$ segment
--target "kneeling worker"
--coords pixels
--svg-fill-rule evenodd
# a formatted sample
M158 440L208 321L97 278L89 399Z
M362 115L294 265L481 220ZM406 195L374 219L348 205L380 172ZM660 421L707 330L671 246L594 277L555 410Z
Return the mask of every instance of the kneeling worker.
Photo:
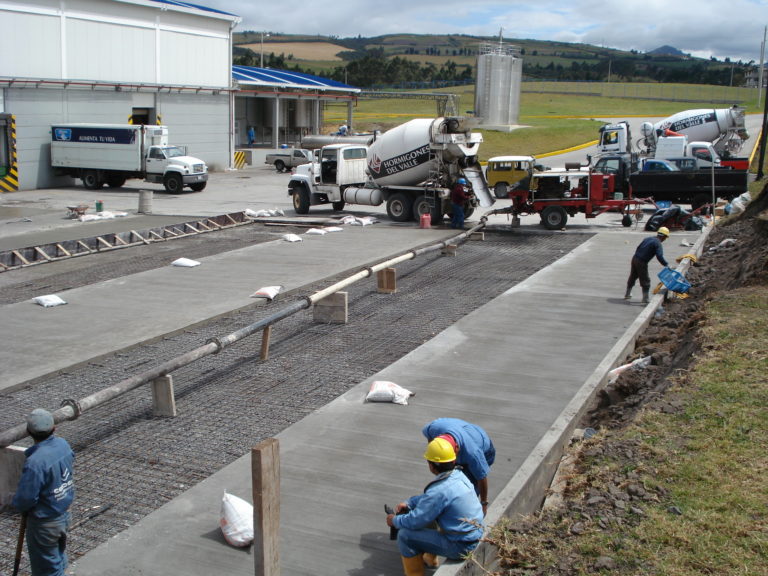
M440 437L444 438L453 446L457 458L456 462L474 486L483 508L484 515L487 511L488 501L488 476L495 459L495 448L490 438L484 429L477 425L455 418L438 418L424 426L422 433L428 441Z
M414 496L396 506L396 514L389 514L386 519L387 525L399 529L397 540L406 576L422 576L425 570L423 554L459 559L475 549L483 533L483 511L472 484L460 469L456 467L456 456L453 446L444 438L436 438L428 444L424 457L428 462L429 470L437 477L426 486L423 494ZM433 523L437 523L437 529L432 527Z

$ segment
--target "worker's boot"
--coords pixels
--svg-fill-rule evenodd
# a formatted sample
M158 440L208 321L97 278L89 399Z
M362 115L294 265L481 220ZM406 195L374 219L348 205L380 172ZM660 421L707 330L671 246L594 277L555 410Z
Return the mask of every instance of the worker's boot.
M439 565L439 561L437 555L429 553L423 553L422 555L423 563L428 567L433 568L437 568Z
M624 297L625 300L630 300L631 298L631 288L627 288Z
M425 567L421 554L413 557L407 557L401 556L402 563L404 568L405 576L424 576L425 572Z
M642 290L642 303L644 304L648 304L649 302L649 294L650 288L645 288L645 286Z

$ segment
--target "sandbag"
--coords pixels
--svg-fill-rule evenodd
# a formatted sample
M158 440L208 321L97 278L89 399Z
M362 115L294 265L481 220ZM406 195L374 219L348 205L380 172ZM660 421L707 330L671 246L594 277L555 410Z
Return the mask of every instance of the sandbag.
M219 524L225 539L230 545L238 547L244 547L249 546L252 542L254 537L253 514L253 506L244 500L233 495L229 494L225 491L221 504L221 510Z

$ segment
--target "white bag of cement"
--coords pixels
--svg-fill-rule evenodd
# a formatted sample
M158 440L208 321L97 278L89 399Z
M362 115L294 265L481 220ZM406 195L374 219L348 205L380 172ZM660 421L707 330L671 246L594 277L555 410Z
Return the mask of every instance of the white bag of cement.
M298 235L289 233L282 236L283 240L287 241L288 242L301 242L302 238Z
M242 547L249 546L252 542L254 537L253 514L253 506L244 500L233 495L229 494L225 491L222 500L219 524L225 539L229 544L238 547Z
M366 397L366 402L390 402L403 405L407 405L407 399L415 394L393 382L385 381L375 381L371 384L369 392Z
M343 231L343 228L341 227L335 226L332 226L323 228L326 232L338 232Z
M183 267L194 267L200 265L200 261L196 261L186 258L180 258L172 262L172 266Z
M67 302L57 295L46 295L33 298L33 302L40 305L44 307L52 307L67 304Z
M314 228L309 228L305 233L305 234L310 235L324 235L328 232L324 229Z
M267 286L261 288L255 292L249 297L253 298L265 298L271 300L282 290L282 286Z

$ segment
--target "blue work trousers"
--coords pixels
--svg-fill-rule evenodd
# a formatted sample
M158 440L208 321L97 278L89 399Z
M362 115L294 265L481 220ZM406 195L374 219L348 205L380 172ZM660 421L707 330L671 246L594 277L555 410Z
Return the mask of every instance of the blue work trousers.
M32 576L64 576L67 565L66 542L71 515L67 512L59 516L52 518L40 519L29 516L27 520L27 529L26 536Z
M463 204L452 204L452 213L451 228L463 229L465 217Z
M408 557L413 557L426 552L451 559L460 559L476 548L478 541L465 542L450 541L443 532L433 529L422 529L418 530L400 529L398 533L398 545L401 556Z

